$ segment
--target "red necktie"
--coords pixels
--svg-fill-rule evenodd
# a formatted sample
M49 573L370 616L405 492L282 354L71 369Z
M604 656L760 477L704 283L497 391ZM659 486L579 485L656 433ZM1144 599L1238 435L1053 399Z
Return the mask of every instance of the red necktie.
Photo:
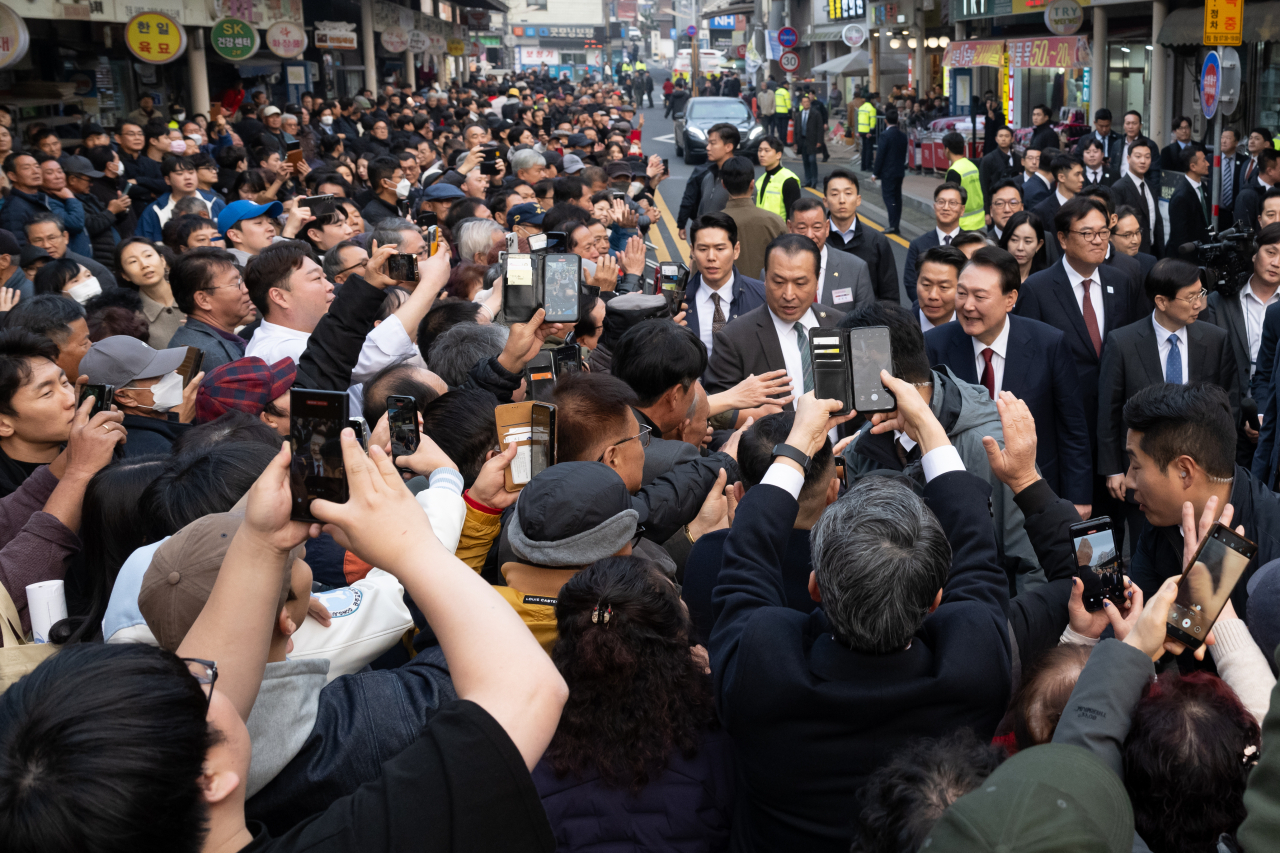
M1100 357L1102 346L1102 340L1096 314L1093 307L1090 293L1091 279L1086 279L1082 281L1083 295L1083 318L1097 356Z
M981 383L988 391L989 395L993 400L996 394L995 387L994 371L992 361L994 353L990 347L986 347L981 351L981 355L984 359L985 363L981 378Z

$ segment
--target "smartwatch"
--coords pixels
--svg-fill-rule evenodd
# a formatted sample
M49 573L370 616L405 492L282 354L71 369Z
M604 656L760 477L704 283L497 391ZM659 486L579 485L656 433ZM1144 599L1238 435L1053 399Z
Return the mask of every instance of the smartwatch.
M774 446L772 450L772 457L776 458L780 456L785 457L797 463L804 471L807 475L811 462L811 457L804 454L796 448L785 443L779 443Z

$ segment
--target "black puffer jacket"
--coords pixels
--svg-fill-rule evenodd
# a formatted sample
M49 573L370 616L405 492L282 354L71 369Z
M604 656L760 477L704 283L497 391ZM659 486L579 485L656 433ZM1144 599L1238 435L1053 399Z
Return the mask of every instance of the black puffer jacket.
M115 227L116 215L108 211L100 199L92 193L76 194L84 209L85 223L85 231L88 235L92 245L92 257L117 275L119 271L114 268L114 257L115 249L121 238Z

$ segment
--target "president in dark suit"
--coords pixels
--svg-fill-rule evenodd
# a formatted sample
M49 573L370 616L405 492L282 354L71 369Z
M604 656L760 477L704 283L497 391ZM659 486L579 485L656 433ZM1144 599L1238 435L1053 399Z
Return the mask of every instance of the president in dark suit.
M1100 370L1098 424L1098 470L1107 480L1109 492L1117 499L1125 499L1124 476L1129 466L1125 448L1127 431L1123 416L1124 403L1145 387L1163 383L1212 382L1227 390L1233 411L1239 411L1240 387L1234 356L1227 333L1207 322L1195 322L1206 302L1196 265L1175 258L1160 260L1145 284L1147 295L1155 306L1152 313L1111 334ZM1137 507L1130 495L1127 509L1134 533L1138 522Z
M1186 173L1169 201L1170 232L1166 255L1177 258L1181 245L1208 240L1211 217L1211 187L1208 182L1211 167L1203 151L1196 149L1186 149L1182 157L1182 170Z
M801 98L799 106L794 112L795 132L795 147L802 160L804 167L803 187L816 187L819 179L817 160L818 151L823 142L823 117L821 112L813 106L813 99L809 94Z
M1161 188L1159 183L1148 174L1156 150L1154 145L1138 142L1130 147L1128 160L1129 172L1110 187L1113 203L1117 209L1126 205L1132 207L1137 214L1142 235L1140 251L1158 257L1162 255L1165 243L1163 220L1159 208Z
M902 184L905 174L905 165L908 149L908 137L898 128L898 113L896 108L888 107L885 114L886 130L879 137L873 175L881 182L881 190L887 216L889 233L899 233L902 209Z
M810 332L814 327L833 328L844 312L814 304L822 253L811 239L797 234L784 234L772 240L766 252L765 305L743 315L718 333L703 382L709 394L727 390L749 376L781 369L787 370L796 397L814 387L808 341Z
M1044 323L1011 314L1017 300L1020 275L1016 260L1002 249L986 247L977 250L960 276L956 299L957 322L940 325L924 334L931 366L947 365L960 380L985 387L994 399L1001 390L1008 390L1027 404L1037 426L1037 467L1058 496L1071 500L1086 518L1093 494L1093 475L1087 425L1072 353L1061 331Z
M935 226L910 242L904 266L903 282L909 301L917 301L916 284L918 274L918 258L931 248L941 245L950 245L951 241L965 232L960 228L958 223L967 201L967 192L957 184L948 182L938 185L933 192L934 204Z
M1074 360L1092 451L1096 453L1096 436L1099 370L1109 332L1133 322L1132 301L1127 277L1103 263L1108 245L1106 230L1109 220L1104 203L1097 199L1083 196L1069 200L1062 210L1066 230L1060 234L1065 255L1048 269L1032 275L1025 281L1015 310L1021 316L1047 323L1062 331ZM1106 500L1105 488L1094 478L1094 507Z

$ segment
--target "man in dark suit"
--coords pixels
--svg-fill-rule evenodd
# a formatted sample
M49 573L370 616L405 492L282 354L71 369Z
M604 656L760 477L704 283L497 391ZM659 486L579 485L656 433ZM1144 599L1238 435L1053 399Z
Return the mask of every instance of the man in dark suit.
M1163 383L1214 382L1228 391L1233 411L1238 411L1241 390L1233 352L1226 332L1210 323L1195 322L1206 301L1196 265L1177 259L1163 259L1146 281L1145 292L1154 305L1153 312L1112 333L1100 369L1098 418L1098 470L1114 500L1126 502L1125 509L1134 542L1141 527L1141 515L1131 493L1125 487L1125 473L1130 465L1126 452L1126 427L1123 416L1124 404L1146 386Z
M826 243L830 233L829 213L825 203L820 199L808 194L796 202L786 223L789 232L809 237L819 248L822 260L818 281L818 290L815 301L847 313L877 300L868 267L856 254L828 249ZM760 274L763 280L765 274L762 268Z
M945 182L934 188L934 205L935 227L910 242L905 262L903 282L909 300L916 301L916 282L918 274L917 264L919 256L934 246L948 245L963 232L958 223L967 201L967 191L956 183Z
M948 246L937 246L923 252L918 259L919 273L917 280L917 299L911 306L912 317L919 322L921 330L926 332L940 325L952 323L956 318L956 294L959 275L969 260L959 248Z
M1116 224L1112 233L1112 249L1116 252L1127 255L1138 261L1140 269L1140 278L1143 283L1158 259L1154 256L1141 251L1142 233L1138 212L1133 206L1123 205L1116 209Z
M1050 120L1050 112L1047 106L1040 104L1032 108L1032 116L1033 134L1027 148L1036 150L1059 149L1059 137Z
M1024 208L1029 210L1052 193L1053 189L1050 181L1040 174L1039 168L1042 155L1038 149L1028 149L1023 152L1022 163L1023 171L1021 175Z
M996 146L988 150L979 161L979 174L988 226L992 223L993 216L991 208L992 199L995 187L1005 179L1017 176L1022 170L1017 154L1012 150L1013 136L1012 131L1006 127L1000 127L995 134Z
M1138 215L1142 235L1140 251L1157 257L1161 256L1165 245L1163 220L1158 206L1161 189L1159 184L1148 173L1156 151L1154 144L1136 142L1129 148L1128 173L1110 187L1114 204L1118 208L1124 206L1132 207Z
M823 126L821 113L813 107L813 99L808 94L801 98L799 107L794 113L795 129L795 147L802 160L804 167L803 187L816 187L819 179L817 161L818 150L823 140Z
M814 327L833 328L844 312L814 304L821 261L821 252L810 238L795 234L785 234L770 242L766 255L765 305L743 315L722 329L715 339L715 346L703 380L708 391L712 394L727 390L753 374L757 375L781 369L786 369L796 396L813 388L813 377L809 349L809 334Z
M1095 112L1094 131L1080 138L1074 149L1075 155L1084 159L1084 149L1090 140L1097 140L1100 144L1104 160L1119 171L1119 164L1122 159L1122 142L1120 134L1112 129L1112 114L1108 108L1100 108Z
M889 240L881 232L868 228L859 221L856 212L862 201L858 177L846 169L834 169L824 179L824 197L830 213L830 231L826 245L858 256L867 264L877 299L900 304L900 285L895 258Z
M842 419L827 417L826 401L802 397L792 431L763 480L745 495L724 547L724 562L712 600L717 616L709 645L717 704L725 729L735 743L744 792L734 816L735 849L845 853L850 845L850 816L860 810L856 795L870 773L916 737L938 737L968 726L984 741L992 735L1007 705L1011 665L1007 625L1008 581L1000 565L988 505L991 486L966 470L928 404L910 385L892 378L905 436L935 463L921 497L897 478L874 476L863 479L823 514L812 531L814 578L810 587L823 602L822 611L807 615L788 609L781 565L797 515L807 467L825 444L827 430Z
M902 206L901 188L905 172L905 164L908 148L908 137L898 128L898 113L896 107L888 107L885 114L886 128L881 134L878 142L874 170L875 178L882 182L881 191L888 219L887 233L899 234Z
M1005 389L1026 403L1035 421L1038 440L1036 455L1041 474L1059 496L1073 501L1082 519L1090 517L1093 481L1088 434L1073 357L1061 331L1047 324L1011 314L1017 300L1020 276L1016 261L1006 251L991 247L978 249L960 275L956 299L957 322L938 326L924 335L931 366L947 365L958 379L985 387L994 400Z
M1016 309L1018 315L1048 323L1063 332L1074 359L1092 453L1096 456L1099 369L1109 331L1132 323L1132 301L1127 276L1104 264L1107 249L1109 221L1105 205L1096 198L1080 197L1069 200L1063 207L1055 224L1064 253L1059 261L1047 269L1032 275L1023 283ZM1104 485L1095 476L1093 508L1099 512L1110 500Z
M1182 115L1174 120L1172 127L1175 139L1160 152L1160 166L1162 170L1184 172L1186 167L1182 158L1184 153L1189 150L1197 150L1204 151L1204 147L1192 139L1192 130L1190 118Z
M1153 307L1145 297L1144 280L1141 265L1136 259L1117 250L1108 243L1104 264L1118 269L1129 279L1131 295L1133 299L1132 312L1134 317L1149 314ZM1105 205L1114 232L1117 219L1110 189L1103 185L1086 186L1080 196L1096 198Z
M1208 182L1211 167L1203 151L1189 147L1183 151L1179 169L1186 174L1169 201L1170 227L1167 255L1175 258L1184 244L1208 240L1211 217L1211 187Z
M1024 210L1022 184L1020 177L1016 175L1011 177L1007 177L993 185L990 201L990 223L986 233L989 240L997 243L1002 239L1005 226L1014 213Z
M1127 174L1129 166L1129 154L1133 146L1141 142L1150 146L1153 153L1152 161L1149 167L1149 176L1158 186L1161 179L1161 172L1159 164L1160 147L1151 139L1142 133L1142 118L1139 112L1131 110L1125 114L1123 121L1123 133L1121 137L1121 149L1118 155L1119 161L1112 157L1112 165L1118 165L1122 175Z
M1082 145L1077 147L1076 155L1082 159L1084 164L1084 186L1111 186L1120 176L1119 169L1108 164L1104 160L1104 146L1102 142L1092 137L1086 137Z
M1032 209L1040 218L1045 227L1046 253L1051 264L1062 254L1055 231L1051 226L1059 208L1083 189L1084 183L1084 167L1082 161L1073 155L1061 154L1054 159L1050 167L1056 182L1055 190Z
M1229 128L1223 128L1219 141L1221 156L1221 192L1219 210L1219 229L1224 230L1234 224L1234 204L1244 186L1244 171L1251 158L1245 151L1239 149L1239 136L1236 130Z
M1269 191L1280 183L1280 152L1272 148L1261 149L1256 156L1257 166L1255 172L1241 191L1235 202L1234 216L1237 221L1247 224L1254 230L1259 230L1259 218L1263 208L1263 201Z
M742 274L736 264L741 249L736 223L727 213L719 212L700 216L690 225L694 256L699 270L691 275L686 287L685 302L687 307L685 323L699 338L710 353L714 347L714 337L726 324L764 304L764 287L761 281Z

